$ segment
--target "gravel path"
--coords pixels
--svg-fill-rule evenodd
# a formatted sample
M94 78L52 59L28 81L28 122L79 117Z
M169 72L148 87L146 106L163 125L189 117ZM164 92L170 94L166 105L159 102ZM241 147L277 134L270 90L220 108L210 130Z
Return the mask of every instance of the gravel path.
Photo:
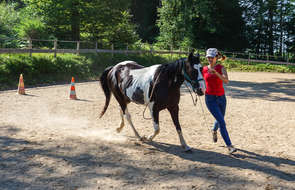
M116 129L120 124L119 108L114 98L102 119L97 118L104 104L105 99L98 82L76 83L76 92L79 100L68 100L70 85L63 85L26 89L27 95L17 95L15 91L0 91L0 190L27 189L164 189L251 189L256 190L295 189L295 74L229 72L231 82L226 86L228 103L226 118L228 129L232 142L239 150L235 156L229 156L220 135L217 143L212 142L209 126L213 124L213 119L206 109L203 96L199 99L197 106L193 106L190 95L183 87L180 105L180 121L185 139L193 149L192 153L185 153L181 150L175 128L167 111L161 111L160 116L160 123L161 131L154 142L142 143L136 140L130 126L126 125L121 133L116 133ZM153 131L151 120L144 120L142 114L144 107L130 103L129 109L131 113L133 122L140 135L150 135Z

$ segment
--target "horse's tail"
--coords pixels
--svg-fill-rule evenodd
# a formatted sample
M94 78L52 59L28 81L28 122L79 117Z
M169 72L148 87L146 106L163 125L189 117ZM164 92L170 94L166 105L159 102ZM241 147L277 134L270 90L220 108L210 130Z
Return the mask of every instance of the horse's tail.
M111 95L111 91L109 87L107 77L109 72L113 67L114 66L110 66L105 69L100 77L100 81L101 87L102 88L106 98L105 104L103 109L100 114L99 118L101 118L103 116L107 109L110 101Z

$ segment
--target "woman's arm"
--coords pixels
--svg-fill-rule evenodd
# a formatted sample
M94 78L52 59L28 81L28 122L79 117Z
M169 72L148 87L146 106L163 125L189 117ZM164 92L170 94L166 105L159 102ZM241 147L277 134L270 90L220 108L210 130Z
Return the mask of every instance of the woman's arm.
M225 68L226 67L222 67L222 75L219 73L214 69L209 69L208 67L209 71L210 72L217 75L225 84L228 84L229 81L227 72Z

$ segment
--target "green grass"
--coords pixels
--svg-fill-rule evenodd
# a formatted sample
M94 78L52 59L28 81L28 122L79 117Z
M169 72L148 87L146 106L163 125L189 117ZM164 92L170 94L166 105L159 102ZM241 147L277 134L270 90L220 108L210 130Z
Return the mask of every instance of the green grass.
M109 65L113 65L119 62L127 60L133 60L145 66L148 66L156 64L168 63L185 56L186 55L172 55L168 54L164 55L156 54L131 54L127 55L123 54L114 54L114 57L110 54L83 54L79 55L71 54L59 54L56 58L51 54L35 54L31 57L26 54L4 54L0 56L0 90L15 89L17 88L19 75L23 73L26 86L36 86L49 85L63 83L69 83L73 75L77 82L92 80L97 80L102 71ZM295 66L276 65L256 63L247 64L247 62L235 61L228 59L222 63L230 71L238 71L255 72L259 71L266 72L272 72L295 73ZM206 59L202 57L202 63L205 64L207 63Z
M233 71L253 72L270 72L289 73L295 73L295 66L289 65L277 65L266 63L255 63L251 62L251 63L246 62L227 59L222 63L228 70Z

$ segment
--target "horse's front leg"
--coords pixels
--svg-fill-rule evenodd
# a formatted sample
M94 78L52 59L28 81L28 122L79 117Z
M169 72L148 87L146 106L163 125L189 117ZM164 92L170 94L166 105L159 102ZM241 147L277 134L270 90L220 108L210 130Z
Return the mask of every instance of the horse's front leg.
M178 113L179 115L179 108L177 104L176 106L170 107L168 107L168 110L170 114L177 131L179 138L182 148L186 151L190 151L191 149L186 143L182 134L182 132L181 127L179 122L179 118Z
M159 112L154 106L154 102L153 102L149 104L149 108L150 112L153 122L154 129L154 133L148 137L148 140L152 141L156 136L157 135L158 135L160 131L159 124Z

